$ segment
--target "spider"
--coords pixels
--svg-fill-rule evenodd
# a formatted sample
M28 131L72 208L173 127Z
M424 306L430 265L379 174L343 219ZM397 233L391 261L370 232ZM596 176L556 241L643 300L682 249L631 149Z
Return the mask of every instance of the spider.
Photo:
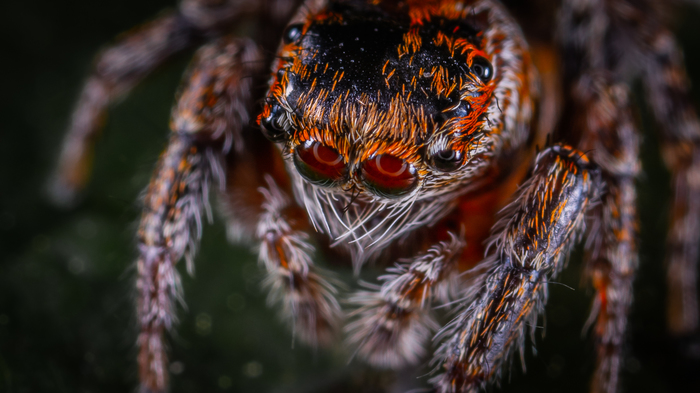
M129 33L100 54L78 102L64 147L53 191L58 199L69 202L88 180L92 146L107 106L130 90L156 67L188 48L199 47L172 110L170 139L146 192L138 237L137 279L138 359L141 392L168 391L166 333L175 323L176 302L182 296L176 264L183 258L190 273L204 219L212 216L208 194L216 190L233 239L257 246L270 296L299 339L313 346L329 344L344 331L357 357L377 367L397 369L424 360L433 347L429 381L437 392L474 392L497 380L533 329L546 301L548 284L562 271L571 247L585 237L585 279L597 291L590 318L598 359L591 386L593 392L618 392L624 339L638 259L635 180L640 171L638 156L640 138L634 124L628 84L636 78L642 79L652 111L659 124L662 154L673 177L675 199L669 233L669 327L678 334L698 329L696 264L698 259L700 127L690 99L681 53L665 24L666 7L647 0L564 0L554 15L550 6L532 2L534 11L492 0L308 0L302 3L279 0L183 0L178 8ZM386 271L376 281L350 293L328 272L313 263L321 254L359 269L371 261ZM254 21L256 42L230 33L245 21ZM445 324L434 305L450 309L451 320ZM556 34L549 32L555 14Z

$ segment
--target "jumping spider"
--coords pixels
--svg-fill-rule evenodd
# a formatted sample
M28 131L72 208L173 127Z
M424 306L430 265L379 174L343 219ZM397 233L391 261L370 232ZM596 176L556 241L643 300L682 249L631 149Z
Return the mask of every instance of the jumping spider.
M497 0L308 0L302 4L280 0L183 0L178 8L127 34L100 55L79 100L64 147L54 191L59 198L70 199L86 182L92 144L108 105L177 53L200 45L172 111L170 142L161 157L147 191L139 230L137 267L139 374L144 393L168 390L165 332L173 327L176 299L182 295L176 263L184 257L190 272L211 189L219 192L233 238L259 246L260 261L267 273L266 285L299 339L316 346L337 338L343 316L334 279L314 265L315 254L322 251L359 269L368 261L387 261L386 274L349 297L347 337L359 357L378 367L397 368L423 360L433 340L435 351L429 380L437 392L474 392L496 378L524 343L529 327L534 326L546 300L547 283L559 273L573 244L586 237L585 276L596 292L591 318L598 359L591 389L595 392L616 392L634 275L638 264L635 179L639 173L639 137L631 113L628 82L640 77L659 128L662 154L673 177L675 195L669 239L669 321L673 332L691 332L698 327L696 280L700 218L700 125L690 100L681 54L663 19L666 7L649 0L563 0L555 18L532 19L518 10L514 16L532 21L525 37L515 17ZM255 20L258 43L229 34L236 25ZM430 306L445 304L453 308L454 318L441 326ZM282 36L275 58L267 58L278 38Z

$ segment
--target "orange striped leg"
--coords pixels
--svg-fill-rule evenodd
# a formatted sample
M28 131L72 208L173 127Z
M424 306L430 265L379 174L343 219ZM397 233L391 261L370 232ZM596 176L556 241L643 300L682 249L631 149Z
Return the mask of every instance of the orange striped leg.
M565 258L583 225L583 220L598 182L596 172L582 153L571 148L557 145L546 149L538 155L533 175L520 190L518 199L505 210L502 220L494 229L495 253L485 263L491 265L491 269L477 290L474 300L466 306L459 316L439 333L438 337L445 340L438 350L435 362L442 365L444 373L431 380L439 393L457 393L476 392L496 376L515 348L523 350L526 327L536 325L538 313L544 306L547 281L561 269Z
M438 329L429 309L432 297L437 294L442 300L447 300L449 279L457 276L457 263L465 245L464 236L449 232L449 240L438 243L422 254L407 262L399 264L388 270L388 274L379 278L384 284L376 291L362 291L355 294L349 301L361 307L355 313L357 319L347 327L350 341L353 345L358 347L358 354L372 364L383 367L399 368L407 364L416 364L425 353L425 348L430 336Z
M575 85L574 94L578 106L581 126L584 131L580 148L590 152L590 156L599 166L606 186L600 202L591 212L592 223L587 234L587 244L585 276L597 291L589 323L595 323L594 331L597 349L597 364L590 391L597 393L613 393L618 391L620 370L622 366L624 341L633 294L633 281L638 264L637 239L638 226L636 200L635 180L640 170L638 158L640 140L629 107L627 86L614 84L604 75L587 74Z
M165 392L168 386L167 361L164 332L172 327L175 321L175 299L182 299L179 274L175 265L182 257L186 256L188 272L193 270L192 260L202 229L202 215L208 208L209 183L215 181L223 187L224 178L222 156L229 143L248 120L245 109L248 105L251 79L247 77L262 65L253 59L260 58L256 48L247 41L223 39L198 51L173 113L171 124L173 132L167 148L160 158L146 195L138 235L139 257L137 261L137 310L140 329L138 340L139 351L138 358L141 392ZM230 113L229 108L243 108L240 112Z
M672 175L672 189L674 193L667 247L666 263L668 270L667 282L668 290L668 318L670 330L677 334L688 334L697 331L700 325L697 282L700 253L700 123L690 96L690 83L685 71L682 54L670 32L661 29L650 41L646 73L643 79L647 89L647 98L661 128L661 147L664 160Z

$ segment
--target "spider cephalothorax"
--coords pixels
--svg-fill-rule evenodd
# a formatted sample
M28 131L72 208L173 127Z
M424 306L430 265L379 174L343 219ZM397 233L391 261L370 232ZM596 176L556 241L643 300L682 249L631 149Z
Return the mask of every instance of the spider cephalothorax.
M233 239L256 243L273 303L278 303L297 336L313 345L327 343L339 335L342 319L350 319L345 331L355 353L376 367L398 368L421 361L434 345L432 386L441 393L475 392L502 373L515 349L522 351L528 326L535 326L546 299L547 285L563 268L571 245L586 236L585 275L596 291L592 317L598 357L592 392L616 393L637 257L635 179L639 171L639 138L632 119L629 100L629 75L643 75L652 109L661 126L661 143L677 192L669 240L671 327L679 333L698 329L696 278L700 217L700 126L690 101L681 56L652 2L644 0L564 0L556 22L545 20L560 36L533 34L530 48L516 20L498 0L306 0L295 14L292 1L185 0L179 9L128 35L103 55L81 98L64 152L56 190L65 198L82 185L91 141L106 105L165 60L206 37L216 37L197 52L173 112L171 139L147 191L138 239L139 370L143 391L160 392L168 389L164 332L174 324L174 300L181 295L176 264L184 255L191 264L207 205L210 182L218 185ZM366 285L348 297L352 310L344 316L337 298L345 293L314 262L317 248L358 269L368 259L394 262L374 285ZM252 41L226 34L239 22L254 16L263 50ZM454 316L450 322L431 308L434 303L451 309ZM275 34L281 37L276 59L265 59L262 53L271 53ZM268 79L267 94L255 88L255 83ZM259 112L252 109L255 102L264 102Z
M533 115L536 81L525 43L516 24L504 10L490 2L478 2L469 7L456 3L419 2L366 4L341 2L320 10L311 9L294 18L284 35L278 62L272 67L276 72L260 121L266 136L281 145L291 171L302 175L294 184L317 228L328 232L336 241L351 240L362 250L371 245L382 246L412 229L436 222L453 208L457 197L494 181L508 169L503 160L516 155L529 134L529 123Z

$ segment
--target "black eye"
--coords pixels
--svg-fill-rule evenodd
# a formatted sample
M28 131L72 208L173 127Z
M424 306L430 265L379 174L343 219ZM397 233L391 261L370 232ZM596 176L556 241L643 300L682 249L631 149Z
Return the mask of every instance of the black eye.
M486 59L482 57L478 56L473 59L472 62L471 70L482 82L487 83L492 79L493 75L493 68L490 62Z
M286 131L282 124L283 118L285 115L284 109L278 104L273 104L270 109L269 113L265 117L263 112L263 115L260 119L260 125L264 136L269 140L273 142L280 142L284 140L286 136Z
M457 169L462 165L462 152L447 148L440 151L432 157L432 163L435 168L442 172L449 172L453 171Z
M438 106L442 108L442 112L437 117L438 122L444 122L450 119L468 116L472 109L470 102L461 100L461 96L458 90L456 91L448 97L440 101Z
M303 28L303 24L299 23L300 24L293 24L287 27L283 34L283 40L285 44L289 44L296 41L300 39L302 34Z
M459 105L454 109L449 112L452 117L464 117L468 116L471 111L472 110L471 105L468 101L461 101Z

